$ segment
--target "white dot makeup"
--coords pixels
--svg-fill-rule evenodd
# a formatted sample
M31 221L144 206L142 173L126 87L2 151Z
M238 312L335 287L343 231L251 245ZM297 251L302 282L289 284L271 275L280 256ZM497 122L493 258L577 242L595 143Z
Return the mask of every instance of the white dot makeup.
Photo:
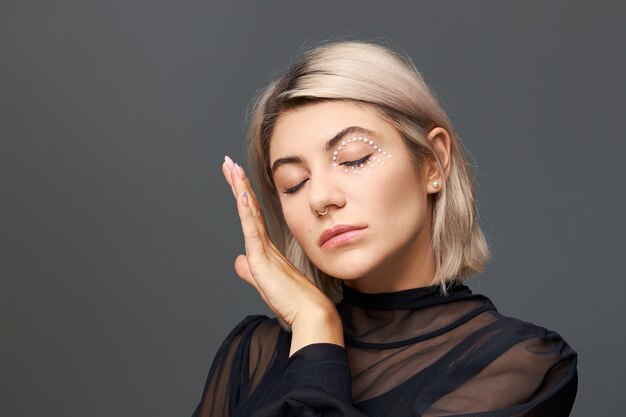
M375 166L384 165L392 156L380 147L374 141L362 136L353 136L353 137L343 140L333 153L333 166L338 167L346 173L355 173L353 174L363 173L368 176L371 175L371 171ZM365 156L362 162L358 160L349 160L341 163L341 166L338 162L341 151L348 149L355 144L360 142L369 145L374 151L369 157Z

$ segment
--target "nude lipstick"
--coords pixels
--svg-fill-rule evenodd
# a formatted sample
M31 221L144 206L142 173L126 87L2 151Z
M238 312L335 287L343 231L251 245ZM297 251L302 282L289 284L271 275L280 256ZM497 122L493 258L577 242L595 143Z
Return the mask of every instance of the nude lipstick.
M337 225L324 231L321 235L318 242L319 246L326 248L341 245L356 238L362 234L367 227L362 225Z

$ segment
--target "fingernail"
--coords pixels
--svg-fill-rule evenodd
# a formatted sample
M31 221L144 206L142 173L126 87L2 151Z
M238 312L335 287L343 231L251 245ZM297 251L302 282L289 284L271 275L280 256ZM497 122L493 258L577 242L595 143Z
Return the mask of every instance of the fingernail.
M233 160L228 156L226 155L224 158L224 159L228 166L232 167L234 164Z
M245 178L245 174L243 168L237 163L235 163L236 169L241 179Z
M244 191L243 194L243 201L245 206L248 206L248 199L247 192Z

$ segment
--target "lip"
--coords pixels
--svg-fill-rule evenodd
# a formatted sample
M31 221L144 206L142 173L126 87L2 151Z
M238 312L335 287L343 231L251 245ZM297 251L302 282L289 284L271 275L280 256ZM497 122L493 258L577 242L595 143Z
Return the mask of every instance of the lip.
M335 236L351 231L357 230L361 230L367 228L367 226L359 225L345 225L341 224L325 230L321 235L319 239L318 243L320 247L324 245L327 241Z

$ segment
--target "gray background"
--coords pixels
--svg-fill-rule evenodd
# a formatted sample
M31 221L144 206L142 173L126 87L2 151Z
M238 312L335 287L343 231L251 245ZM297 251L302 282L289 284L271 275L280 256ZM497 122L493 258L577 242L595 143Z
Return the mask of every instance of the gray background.
M228 331L247 314L269 313L252 288L238 279L231 264L244 247L233 200L219 169L225 153L241 161L246 113L254 94L303 47L328 39L388 39L407 52L436 91L476 163L481 220L494 254L484 274L468 283L475 290L491 297L501 312L557 330L579 354L580 384L573 416L622 416L626 382L624 319L624 182L625 8L622 1L519 1L339 2L264 1L255 3L192 1L9 1L0 1L0 416L189 416L198 402L213 355Z

